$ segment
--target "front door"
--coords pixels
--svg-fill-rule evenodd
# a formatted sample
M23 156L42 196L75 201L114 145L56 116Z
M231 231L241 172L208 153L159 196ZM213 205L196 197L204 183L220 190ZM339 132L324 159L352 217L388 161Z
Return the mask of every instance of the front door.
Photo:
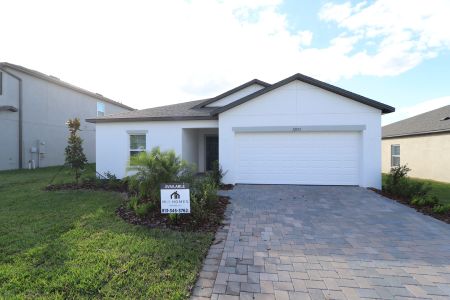
M218 152L218 136L206 136L205 139L205 147L206 167L206 171L208 171L212 170L213 164L213 162L218 160L219 159Z

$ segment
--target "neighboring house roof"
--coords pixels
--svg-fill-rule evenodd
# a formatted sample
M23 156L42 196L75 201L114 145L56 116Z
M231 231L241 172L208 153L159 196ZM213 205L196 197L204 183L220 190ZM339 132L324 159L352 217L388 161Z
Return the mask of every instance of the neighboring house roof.
M215 97L207 99L187 102L165 106L116 114L97 118L88 119L87 122L98 123L132 121L154 121L177 120L202 120L217 119L218 114L244 103L293 81L298 80L318 87L340 95L372 107L379 109L384 113L389 113L396 110L390 106L337 87L301 74L296 74L271 85L262 81L255 79L228 91ZM258 84L264 87L264 88L222 107L205 107L212 103L245 88L254 84Z
M270 86L270 84L265 82L258 79L254 79L241 85L237 87L223 93L213 98L207 100L203 102L196 106L196 108L199 108L204 107L210 104L237 92L241 90L251 86L255 84L259 85L265 88Z
M112 104L130 110L135 110L133 108L121 103L105 97L100 94L89 91L66 82L62 81L56 77L44 74L38 71L26 68L22 66L17 65L6 62L0 62L0 68L9 68L29 75L58 85L75 91L89 96Z
M164 106L146 109L120 113L97 118L87 119L86 121L93 123L117 122L136 121L165 121L188 120L204 120L217 119L217 117L211 116L210 112L215 108L194 108L198 105L209 99L204 100L200 100L187 102Z
M429 134L445 132L450 132L450 105L448 105L410 118L387 125L382 128L382 138L398 137L405 136Z
M298 80L312 85L334 93L356 101L381 110L383 113L387 113L394 112L396 109L390 106L365 97L343 89L332 85L307 76L299 73L296 74L258 91L240 99L222 107L218 108L211 113L214 114L218 114L251 100L264 94L276 89L293 81Z

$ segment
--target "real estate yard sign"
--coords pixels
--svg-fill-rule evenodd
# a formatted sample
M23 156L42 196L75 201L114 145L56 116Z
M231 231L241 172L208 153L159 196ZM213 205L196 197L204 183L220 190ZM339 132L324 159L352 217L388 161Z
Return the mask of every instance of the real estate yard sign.
M166 184L161 184L161 213L164 214L173 213L177 214L184 213L190 213L190 193L188 184L180 183L168 183Z

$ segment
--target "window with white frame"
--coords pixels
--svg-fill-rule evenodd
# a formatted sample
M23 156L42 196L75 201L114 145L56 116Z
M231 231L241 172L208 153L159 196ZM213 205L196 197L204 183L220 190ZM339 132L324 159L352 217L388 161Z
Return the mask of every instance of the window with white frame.
M105 104L101 102L97 102L97 116L104 116L105 114Z
M137 155L142 152L146 151L146 134L142 133L137 133L135 134L133 133L129 135L130 143L130 147L129 152L130 158Z
M396 167L400 166L400 145L391 145L391 167Z

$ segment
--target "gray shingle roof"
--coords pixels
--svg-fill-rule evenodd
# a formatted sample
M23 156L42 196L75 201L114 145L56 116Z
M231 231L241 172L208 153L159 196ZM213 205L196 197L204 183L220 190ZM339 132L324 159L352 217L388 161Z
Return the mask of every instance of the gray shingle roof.
M387 125L382 128L382 137L385 138L393 137L414 135L427 134L450 131L450 119L445 120L446 117L450 117L450 105L434 110L394 123Z
M372 107L379 109L384 113L390 113L395 111L395 108L385 104L368 98L360 95L338 87L313 78L299 73L298 73L291 76L271 85L257 91L251 94L226 105L218 108L213 111L212 114L218 114L228 110L262 95L276 89L293 81L298 80L306 83L320 88L345 97Z
M177 120L204 120L217 119L218 114L273 90L295 80L299 80L356 101L379 109L384 113L389 113L395 111L393 107L323 82L301 74L296 74L271 85L260 80L255 79L235 88L215 97L207 99L187 102L165 106L105 116L99 118L87 119L86 121L94 123L98 123L130 121L154 121ZM253 84L258 84L265 87L251 94L222 107L204 107L211 103Z
M112 104L129 110L135 110L133 108L121 103L106 97L100 94L92 92L63 81L53 76L42 73L38 71L26 68L22 66L6 62L0 62L0 68L9 68L29 75L58 85L75 91L89 96Z
M156 120L160 121L167 120L202 120L217 119L217 117L211 116L210 113L214 108L196 108L196 106L205 101L210 99L205 99L203 100L199 100L186 102L164 106L157 107L146 109L120 113L105 116L92 119L87 119L88 122L98 123L109 122L136 121L149 121Z

